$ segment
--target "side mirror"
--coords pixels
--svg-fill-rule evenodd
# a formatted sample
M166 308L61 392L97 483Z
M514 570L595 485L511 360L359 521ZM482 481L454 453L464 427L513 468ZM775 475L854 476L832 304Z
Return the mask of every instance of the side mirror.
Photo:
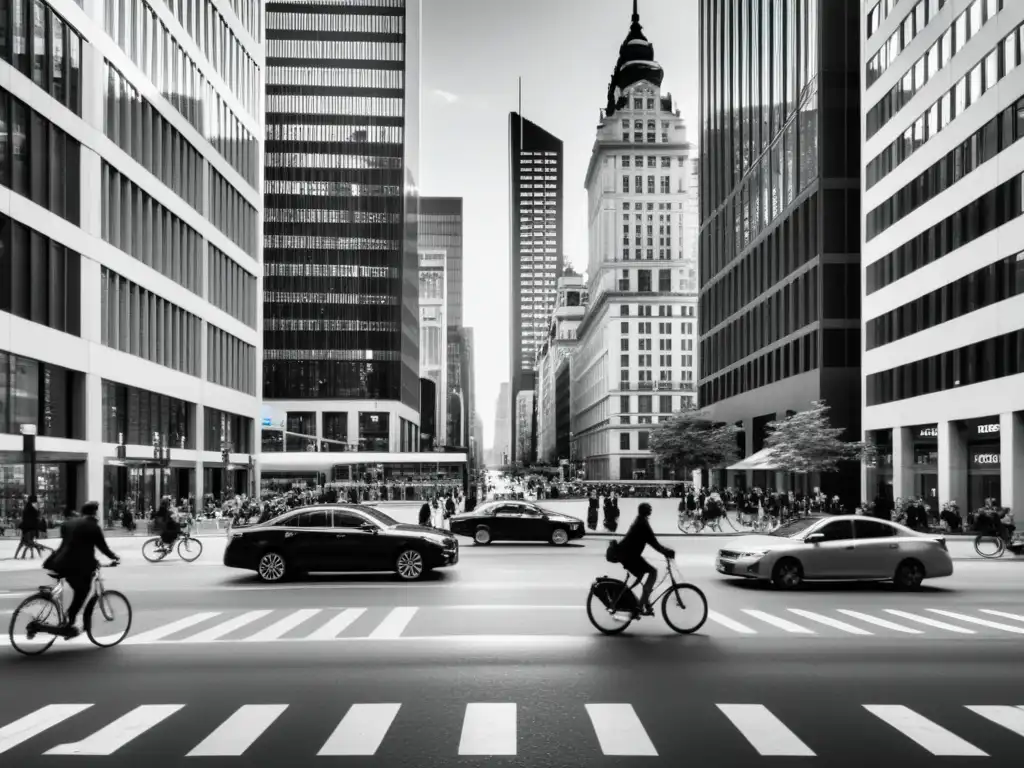
M804 540L808 543L818 544L825 539L825 535L822 533L812 533Z
M360 526L360 530L367 532L376 533L378 530L377 526L376 526L371 523L367 522L363 522Z

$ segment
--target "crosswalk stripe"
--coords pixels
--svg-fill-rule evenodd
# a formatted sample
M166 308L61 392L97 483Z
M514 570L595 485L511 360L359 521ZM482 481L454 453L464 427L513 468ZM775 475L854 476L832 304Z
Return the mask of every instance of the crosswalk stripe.
M517 705L513 703L469 703L466 708L459 748L459 756L515 756L517 752Z
M244 705L235 712L186 756L241 756L277 719L286 710L288 705Z
M856 611L844 609L838 609L841 613L881 627L909 634L922 634L922 631L904 626L876 617Z
M51 755L83 755L106 756L110 755L143 733L161 722L184 707L184 705L142 705L80 741L58 745L44 754Z
M374 756L402 705L390 704L353 704L335 730L318 753L318 756Z
M787 609L791 612L799 616L848 633L858 635L873 635L873 633L837 619L833 619L827 616L810 611L799 609Z
M753 704L719 704L717 706L761 756L777 756L812 757L816 754L780 720L763 705Z
M245 639L248 642L264 642L278 639L307 620L320 613L320 609L301 609L292 613L268 627Z
M721 614L715 611L708 611L708 619L722 626L741 634L757 634L757 631L743 624Z
M11 749L56 725L93 706L92 704L55 704L45 706L0 729L0 754Z
M935 756L987 756L987 754L968 742L905 706L897 705L865 705L865 709L912 740Z
M204 612L192 615L151 630L127 637L124 641L124 645L145 644L161 640L180 631L187 629L220 615L220 612Z
M1015 614L993 609L981 609L983 613L985 613L1003 618L1024 622L1024 615Z
M393 609L369 636L372 639L383 639L396 638L400 637L418 610L416 607L401 607Z
M974 617L950 611L938 609L930 608L928 610L934 613L969 623L1016 634L1024 634L1024 628L1009 625L1002 623Z
M273 612L269 610L255 610L242 614L192 636L185 638L180 642L189 643L199 643L216 641L224 636L266 616Z
M976 634L975 631L925 617L894 609L884 609L886 612L914 622L941 629L961 634Z
M1024 736L1024 706L1017 706L1002 705L998 706L966 706L967 709L1011 731L1020 736Z
M758 610L748 609L741 609L746 613L767 623L791 633L804 634L817 634L811 630L784 619L772 615Z
M608 756L658 756L657 751L632 706L628 704L586 704L585 708L590 718L603 753Z
M350 608L344 610L306 638L308 640L333 640L353 623L357 619L366 612L366 608Z

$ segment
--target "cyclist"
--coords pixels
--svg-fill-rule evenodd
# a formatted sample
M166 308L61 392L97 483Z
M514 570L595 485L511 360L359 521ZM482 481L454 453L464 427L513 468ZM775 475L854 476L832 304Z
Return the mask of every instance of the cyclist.
M58 550L43 565L65 580L74 593L60 633L69 638L77 636L80 631L73 625L91 589L93 572L99 567L94 555L97 549L116 564L120 559L112 552L106 542L103 532L97 520L98 502L91 501L83 505L80 517L67 519L61 526L62 541Z
M164 497L161 501L159 509L153 515L153 520L155 529L161 536L161 544L164 549L170 549L180 533L181 527L174 518L170 505L170 501L168 497Z
M657 580L657 570L642 557L646 547L650 546L668 558L675 558L674 550L662 546L657 540L648 519L652 511L651 504L644 502L639 505L636 518L616 549L616 553L621 565L635 577L641 579L645 576L640 610L643 615L653 615L653 609L649 603L651 593Z

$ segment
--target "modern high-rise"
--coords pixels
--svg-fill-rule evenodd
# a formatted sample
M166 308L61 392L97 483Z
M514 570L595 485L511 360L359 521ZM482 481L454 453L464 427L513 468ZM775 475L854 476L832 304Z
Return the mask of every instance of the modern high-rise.
M859 36L865 20L859 3L828 0L701 0L699 12L700 62L700 404L715 420L740 426L740 463L716 483L777 489L792 480L811 489L818 481L812 477L788 478L774 472L762 451L768 423L823 399L831 408L832 425L844 428L849 440L861 435L860 378L860 151ZM855 501L859 492L856 467L820 478L822 489ZM912 9L914 0L905 0L896 7Z
M583 463L587 480L661 479L669 477L650 452L649 437L657 422L694 401L696 387L697 295L696 255L685 233L693 227L692 145L688 142L685 124L669 93L662 93L663 71L655 59L653 44L645 37L635 3L633 17L611 76L585 180L589 214L588 307L575 332L577 340L571 368L572 459Z
M449 325L460 329L463 325L463 199L459 197L437 197L421 196L419 202L418 235L419 247L423 250L432 250L443 249L447 255L446 273L447 277L446 289L447 303L446 315Z
M434 431L429 433L430 443L435 446L446 446L445 426L447 422L447 387L449 371L448 358L449 353L447 311L447 253L443 250L421 250L419 269L419 330L420 336L419 355L420 378L430 380L433 384L434 402L429 404L421 403L421 414L426 405L434 416ZM421 443L426 436L421 422Z
M377 0L365 3L331 0L314 3L278 0L266 4L267 36L264 334L264 398L272 423L287 423L288 430L344 442L356 449L389 452L415 449L419 444L419 302L416 188L419 150L420 0Z
M877 465L865 471L862 496L920 497L934 509L955 501L962 515L984 505L986 498L1017 511L1024 507L1024 97L1024 4L1016 0L904 1L890 9L878 3L858 19L864 63L863 183L864 237L864 436L879 447Z
M533 389L535 380L534 364L547 333L548 323L556 299L556 281L563 268L563 184L564 162L562 141L514 111L509 117L511 262L510 341L510 369L509 408L514 414L519 392ZM512 440L513 461L518 460Z
M502 466L510 462L511 443L512 433L510 384L504 381L500 386L496 404L495 421L495 428L492 447L496 466Z
M121 511L144 512L166 495L177 498L249 491L259 397L262 172L263 16L258 0L211 0L202 4L137 0L115 3L16 0L0 4L0 400L0 517L18 517L26 494L34 493L49 519L89 499L99 500L107 524Z

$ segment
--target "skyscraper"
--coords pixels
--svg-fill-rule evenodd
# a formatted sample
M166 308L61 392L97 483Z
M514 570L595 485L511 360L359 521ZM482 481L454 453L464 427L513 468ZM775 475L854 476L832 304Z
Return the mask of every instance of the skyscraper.
M564 166L562 141L514 111L509 120L510 152L511 285L510 319L510 398L508 408L513 414L519 392L533 389L535 360L546 336L551 313L555 305L557 277L561 274L564 261L563 244L563 176ZM513 446L511 460L516 460Z
M495 427L493 442L494 463L498 466L506 465L510 460L511 440L512 436L511 427L511 406L510 387L507 382L503 382L500 386L496 404Z
M432 197L424 196L419 199L418 237L420 250L432 250L444 249L447 255L446 273L447 277L446 291L447 297L446 315L449 326L461 328L463 324L463 199L459 197Z
M353 444L371 444L393 451L417 445L419 399L417 202L416 179L418 165L420 0L390 0L369 6L333 1L313 5L291 1L267 3L267 106L264 322L264 395L281 413L295 412L300 418L286 417L290 428L313 434L329 431Z
M700 403L714 419L742 427L741 453L747 460L719 484L777 487L785 480L761 460L767 424L822 398L831 406L832 425L845 428L848 439L860 439L860 149L859 34L863 21L859 3L825 0L701 0L699 14L700 46ZM823 489L855 500L859 492L855 468L821 479ZM810 491L816 480L800 475L796 479Z

